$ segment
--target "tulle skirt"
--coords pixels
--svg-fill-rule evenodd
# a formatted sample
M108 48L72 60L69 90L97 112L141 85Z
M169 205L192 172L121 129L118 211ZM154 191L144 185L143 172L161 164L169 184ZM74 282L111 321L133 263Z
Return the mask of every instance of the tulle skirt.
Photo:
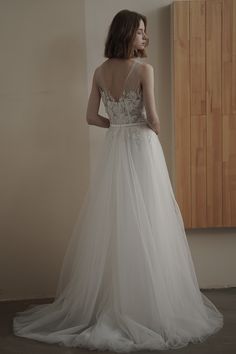
M173 192L162 148L158 136L144 123L138 124L112 125L107 129L102 150L78 216L64 257L54 302L49 304L37 305L17 313L13 320L13 329L15 335L49 343L57 343L65 346L121 352L126 352L144 349L149 350L160 350L180 348L192 343L202 342L208 337L223 327L223 316L211 301L200 291L186 236L182 217Z

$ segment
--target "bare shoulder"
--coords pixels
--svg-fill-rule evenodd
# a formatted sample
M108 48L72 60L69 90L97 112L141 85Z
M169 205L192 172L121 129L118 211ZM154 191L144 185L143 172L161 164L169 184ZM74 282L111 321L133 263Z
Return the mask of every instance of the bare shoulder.
M154 71L152 70L154 70L152 65L148 63L140 63L141 71L143 73L150 73Z
M99 75L101 68L103 64L103 62L101 65L97 66L94 70L93 76L94 80L98 86L99 83L99 76L101 75Z
M140 63L140 64L144 70L153 70L153 66L149 63L143 62L144 63Z
M101 71L102 69L103 71L103 68L107 66L107 61L109 60L106 60L104 61L99 65L95 68L94 73L94 77L96 81L99 81L99 75Z
M97 75L100 70L102 66L102 64L98 66L94 69L94 75L97 76Z
M141 64L140 73L140 77L141 81L145 81L144 80L153 76L154 70L152 65L148 63L141 63L140 66Z
M105 60L98 66L97 67L95 70L95 71L98 70L96 71L100 70L100 68L106 67L109 60L110 59L107 59Z

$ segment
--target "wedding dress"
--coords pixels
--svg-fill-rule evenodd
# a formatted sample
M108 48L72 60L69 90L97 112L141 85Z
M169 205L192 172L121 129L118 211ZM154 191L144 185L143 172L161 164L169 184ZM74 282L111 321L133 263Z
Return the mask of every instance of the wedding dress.
M17 313L13 320L13 329L15 335L49 343L57 343L64 346L123 352L138 350L160 350L180 348L192 343L202 342L223 327L223 315L207 297L200 291L186 236L182 217L173 192L163 152L158 135L148 126L142 91L139 79L139 69L142 64L139 60L134 59L126 79L122 94L117 99L112 95L103 77L103 66L99 66L100 87L101 97L110 121L110 126L106 132L101 155L91 179L65 254L54 302L49 304L35 305Z

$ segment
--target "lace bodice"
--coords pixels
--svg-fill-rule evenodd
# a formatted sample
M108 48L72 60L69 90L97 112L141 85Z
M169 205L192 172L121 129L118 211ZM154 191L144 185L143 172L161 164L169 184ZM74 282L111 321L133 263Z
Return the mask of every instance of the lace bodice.
M114 99L108 91L100 88L101 95L105 108L107 114L112 124L119 124L134 123L142 121L146 121L146 114L143 102L142 89L136 90L132 90L124 91L122 95L118 101Z
M134 70L136 66L141 64L136 61L135 60L128 75L125 82L124 89L119 99L115 99L107 88L103 85L99 87L100 92L103 103L107 114L111 124L122 124L142 122L146 122L146 113L143 101L143 94L141 86L137 76L138 72ZM131 79L136 75L135 80Z

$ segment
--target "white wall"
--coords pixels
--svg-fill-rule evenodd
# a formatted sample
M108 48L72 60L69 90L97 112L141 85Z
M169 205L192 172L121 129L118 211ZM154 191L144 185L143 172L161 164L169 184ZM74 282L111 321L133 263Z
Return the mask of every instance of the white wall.
M124 8L144 13L148 19L148 30L150 41L148 61L154 66L157 109L161 122L161 131L160 138L170 175L173 181L173 139L171 109L171 72L170 33L170 0L129 0L116 2L111 0L49 0L45 1L31 0L0 0L0 20L2 31L0 31L0 71L1 75L0 88L0 127L1 189L0 212L1 217L0 232L1 236L0 261L0 299L31 298L54 296L58 277L65 249L87 186L90 170L91 174L97 161L106 129L88 125L85 121L85 112L93 71L104 60L103 53L106 34L111 20L115 13ZM236 286L236 261L234 256L236 245L236 229L205 229L186 232L201 288L215 287ZM104 114L103 105L100 111Z

